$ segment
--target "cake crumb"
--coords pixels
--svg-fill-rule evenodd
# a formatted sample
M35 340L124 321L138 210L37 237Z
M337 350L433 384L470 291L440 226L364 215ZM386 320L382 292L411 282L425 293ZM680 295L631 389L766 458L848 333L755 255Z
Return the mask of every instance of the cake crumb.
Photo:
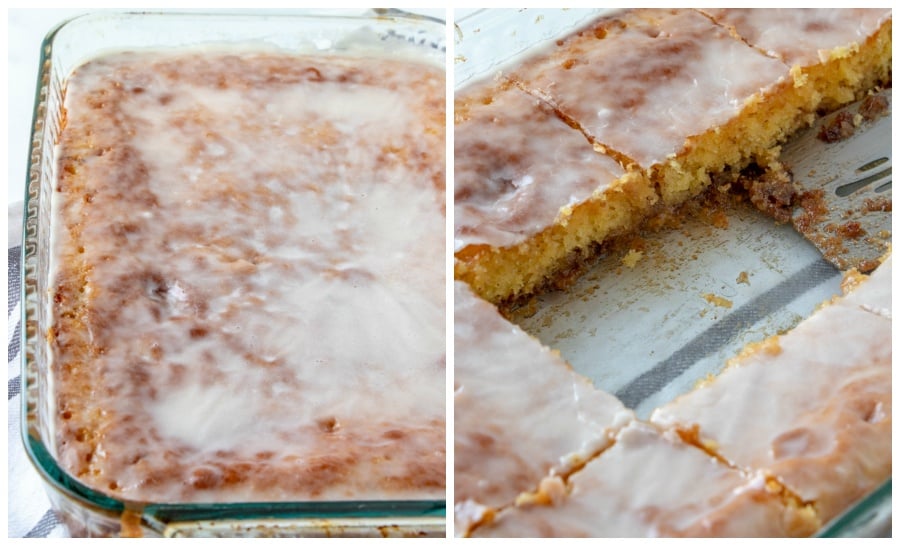
M868 278L868 276L861 273L856 267L845 272L840 286L844 295L848 294Z
M122 513L120 521L121 528L120 533L121 537L128 538L139 538L143 537L143 529L141 525L142 517L142 512L129 508L125 508Z
M792 220L794 206L798 198L792 175L786 167L777 161L772 161L764 166L752 164L740 173L738 180L742 185L751 203L759 210L771 217L779 224L784 224Z
M831 143L847 139L855 133L857 123L852 113L847 112L840 112L831 120L827 123L822 125L817 136L821 140L828 143Z
M696 381L693 387L695 390L706 386L710 384L717 376L713 373L707 373L706 375Z
M863 119L870 121L875 119L886 113L889 108L889 104L886 98L882 95L869 95L859 107L859 113Z
M850 221L838 226L837 231L840 235L846 238L855 239L859 238L866 234L866 232L862 227L858 221Z
M794 87L799 88L804 86L808 84L809 75L803 72L801 68L797 65L793 65L790 71L790 74L794 82Z
M747 272L745 271L741 271L736 279L736 282L744 284L749 285L749 277Z
M779 482L773 478L767 476L766 480L765 485L766 490L774 494L781 494L785 489L783 485Z
M731 308L733 304L732 301L720 296L711 293L703 294L704 299L708 302L720 307L727 308Z
M880 263L878 259L871 259L869 260L861 260L856 266L859 271L866 274L873 272L877 268Z
M622 258L621 263L632 270L638 262L643 258L643 252L641 251L632 249Z
M557 504L565 498L566 494L566 486L562 479L558 476L550 476L542 479L540 483L538 491L521 493L515 500L515 506L519 507L533 505L550 505Z
M710 217L710 220L713 226L720 229L726 229L729 225L727 216L725 212L721 210L719 210L712 213Z
M759 348L766 354L774 356L780 354L782 351L779 338L776 336L767 339L760 343Z
M892 200L883 197L874 199L870 198L865 199L862 210L863 213L876 212L892 212Z

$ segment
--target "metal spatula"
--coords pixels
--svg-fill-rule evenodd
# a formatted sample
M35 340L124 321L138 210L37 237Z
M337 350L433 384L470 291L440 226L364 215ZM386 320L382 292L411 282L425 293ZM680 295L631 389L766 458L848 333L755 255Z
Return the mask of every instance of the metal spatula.
M878 260L886 251L891 238L892 193L891 188L891 90L889 89L823 117L813 126L795 137L783 147L781 160L791 171L800 196L800 205L794 212L793 223L800 233L817 246L826 258L843 271L855 267L865 272L877 266Z

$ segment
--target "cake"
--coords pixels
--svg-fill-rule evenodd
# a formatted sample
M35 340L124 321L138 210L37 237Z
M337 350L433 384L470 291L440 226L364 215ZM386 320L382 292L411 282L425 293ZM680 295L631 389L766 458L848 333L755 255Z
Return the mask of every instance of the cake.
M795 131L811 123L817 111L859 98L875 85L890 83L891 10L864 10L862 14L801 9L774 28L782 32L763 32L775 12L746 15L742 12L650 9L618 12L601 17L581 29L546 46L501 73L498 80L481 80L463 90L455 108L466 113L456 117L455 164L457 178L469 176L470 164L484 163L483 151L464 137L470 132L496 144L510 130L491 120L509 118L517 114L495 112L502 107L487 99L471 100L472 96L497 94L512 84L553 109L559 119L587 140L583 145L619 163L628 174L612 184L601 177L592 192L562 198L545 206L556 209L551 221L544 215L522 228L488 240L469 236L480 231L477 216L472 223L463 211L471 204L466 195L456 197L455 277L468 282L479 295L497 304L524 297L571 273L572 263L596 252L596 246L665 207L672 207L701 194L717 173L739 171L752 163L771 164L779 144ZM507 185L496 201L515 201L520 209L526 209L525 201L549 191ZM504 167L480 167L497 186ZM547 153L543 161L532 155L532 163L551 164L558 159ZM791 48L773 38L790 34ZM597 214L597 209L615 207L616 214ZM627 193L629 209L617 204L625 199L619 193ZM511 142L506 155L518 152ZM536 175L534 185L548 183Z
M589 381L572 371L556 352L542 346L518 327L506 321L493 306L473 295L467 285L457 281L455 285L454 424L454 487L457 500L455 525L457 534L465 534L474 525L514 502L520 494L530 493L545 476L565 477L609 446L613 435L635 417L616 398L595 388Z
M891 259L889 255L870 277L849 271L844 281L846 291L787 333L748 346L720 375L654 411L647 423L620 407L604 441L594 444L593 457L579 456L577 467L561 470L552 467L535 481L535 470L520 475L524 460L539 460L536 454L567 443L546 441L548 434L587 438L598 429L596 422L557 409L572 407L572 396L547 377L553 372L574 383L578 377L563 361L457 282L456 339L455 454L456 531L459 536L488 537L763 536L809 536L891 476ZM587 384L575 396L593 408L615 407L600 389ZM531 486L514 484L532 476Z
M491 525L476 529L472 535L478 537L652 537L673 536L712 537L804 536L817 528L817 522L811 509L785 501L777 488L771 488L761 476L744 474L681 442L675 434L662 432L649 424L634 421L617 435L615 444L565 483L561 479L547 478L542 484L543 495L538 502L523 502L497 515Z
M419 61L373 55L307 55L224 47L220 49L125 52L98 57L77 68L67 80L53 202L51 363L54 434L50 440L61 467L80 482L109 497L142 503L315 501L444 499L445 479L444 69Z
M455 205L455 248L458 265L475 259L500 285L525 276L527 286L538 287L545 282L544 273L560 260L577 260L578 256L533 253L528 262L518 261L507 253L524 245L544 249L557 247L576 248L587 246L591 239L635 229L635 220L657 197L641 173L626 172L612 157L596 153L588 141L559 118L547 104L509 84L458 94L455 100L455 162L454 183ZM592 225L584 219L585 215L605 220L601 225ZM583 215L573 215L572 207L588 211Z
M891 10L858 8L836 9L807 9L797 10L720 8L700 10L705 14L757 49L782 61L790 67L796 93L806 104L799 103L806 111L812 108L829 110L859 98L859 91L873 88L891 80L891 63L884 60L891 58Z
M716 379L654 411L651 421L668 429L679 430L735 468L758 470L777 480L805 502L812 503L822 520L826 522L882 483L891 474L891 407L892 364L890 299L892 266L890 257L874 273L845 296L825 306L789 332L748 347ZM797 396L797 386L802 384L802 396Z
M558 355L546 363L547 349L496 315L489 325L484 317L486 301L506 312L544 290L566 287L590 259L660 218L697 209L680 207L761 171L778 187L750 194L750 201L781 219L797 204L790 189L789 166L779 163L780 144L821 115L891 83L891 10L735 10L639 9L612 11L505 64L495 77L472 81L455 94L455 278L484 301L477 307L467 292L456 291L455 371L459 382L496 375L497 392L482 388L477 404L456 393L456 460L476 461L480 449L468 437L478 430L477 414L492 428L506 421L507 446L492 446L483 468L456 467L457 534L476 537L539 536L809 536L890 477L890 256L870 276L856 271L845 272L845 294L783 334L749 346L721 372L642 420L635 416L611 430L606 444L576 469L562 472L551 469L516 494L507 475L520 467L519 454L532 454L544 430L530 422L521 399L556 390L530 363L562 367ZM503 497L484 504L470 483L477 479L481 489L503 490ZM505 338L510 359L499 357L492 339ZM644 267L636 253L621 262L628 267ZM498 379L518 366L528 366L529 373Z

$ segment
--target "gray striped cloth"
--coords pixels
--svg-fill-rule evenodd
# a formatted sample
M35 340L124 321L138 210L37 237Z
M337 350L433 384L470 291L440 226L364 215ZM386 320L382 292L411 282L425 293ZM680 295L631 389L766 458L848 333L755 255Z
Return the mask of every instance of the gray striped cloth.
M20 341L22 312L20 303L21 275L20 263L23 203L19 202L9 205L8 280L8 459L8 532L10 538L33 537L67 537L68 533L51 508L50 502L40 477L25 452L21 434L21 421L23 405L22 394L21 345Z

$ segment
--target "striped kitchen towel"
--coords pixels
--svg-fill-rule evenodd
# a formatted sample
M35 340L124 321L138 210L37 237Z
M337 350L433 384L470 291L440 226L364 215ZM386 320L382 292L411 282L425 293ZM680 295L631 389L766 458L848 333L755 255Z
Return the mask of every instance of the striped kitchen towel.
M21 242L23 204L19 202L9 205L8 280L8 457L8 534L10 538L33 537L67 537L68 533L53 511L39 475L26 455L21 434L21 422L23 406L21 356L21 322L22 318L21 297Z

